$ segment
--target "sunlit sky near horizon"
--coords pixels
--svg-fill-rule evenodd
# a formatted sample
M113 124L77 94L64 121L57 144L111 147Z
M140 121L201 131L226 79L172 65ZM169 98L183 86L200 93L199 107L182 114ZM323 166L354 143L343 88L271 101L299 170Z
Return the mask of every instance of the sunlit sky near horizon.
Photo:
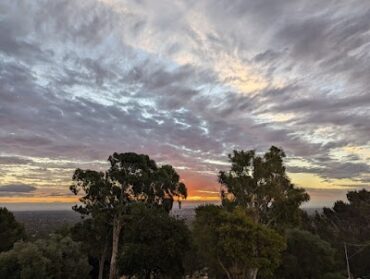
M135 152L148 154L159 163L170 163L175 167L188 187L191 201L218 200L217 172L228 168L227 155L234 149L255 149L259 152L266 151L272 144L281 147L287 152L286 162L290 177L297 186L305 187L311 196L310 206L331 205L333 201L344 198L348 190L370 187L370 22L370 1L269 0L135 1L97 0L1 0L0 5L0 204L44 204L72 203L77 200L68 190L75 167L106 170L108 156L114 152Z

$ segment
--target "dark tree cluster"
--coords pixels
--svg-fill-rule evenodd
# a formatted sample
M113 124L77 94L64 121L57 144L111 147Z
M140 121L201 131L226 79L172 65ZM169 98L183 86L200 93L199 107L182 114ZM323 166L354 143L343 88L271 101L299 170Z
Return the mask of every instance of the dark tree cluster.
M25 230L23 226L16 221L14 215L5 208L0 208L0 253L8 250L11 249L16 241L21 240L25 238Z
M82 251L80 244L75 242L69 237L65 237L58 235L54 235L46 240L38 240L34 242L19 242L15 243L13 249L6 252L0 253L0 278L15 279L31 279L38 278L42 279L51 278L59 279L72 278L76 279L81 278L89 278L89 273L91 268L88 263L86 255Z
M342 268L346 268L352 274L353 278L363 277L364 278L370 277L370 265L369 261L370 257L370 192L364 189L357 191L348 191L347 196L348 202L342 201L337 201L332 208L324 208L322 213L316 213L307 227L311 231L329 243L336 249L336 259ZM345 250L347 250L348 262L348 266L344 267L342 263L346 263Z
M168 212L172 209L174 199L180 201L188 196L186 186L180 181L180 177L171 165L165 165L158 167L155 161L149 158L149 156L135 153L115 153L107 159L110 163L110 168L105 172L99 172L91 170L85 170L77 169L73 176L73 183L70 189L75 194L83 194L80 199L81 205L75 206L73 209L82 214L91 216L101 226L111 227L110 262L109 278L114 279L118 276L117 263L122 233L124 235L124 229L131 218L133 207L137 204L143 204L152 208L160 208ZM101 261L99 273L104 273L101 269L104 265ZM101 257L102 262L107 257ZM110 240L106 237L106 241Z
M43 239L33 240L27 239L23 226L16 221L12 213L0 207L0 278L26 279L31 278L85 278L112 279L123 278L152 279L203 278L228 279L320 279L369 278L370 271L370 191L351 191L347 194L348 202L338 201L333 208L325 208L311 217L299 207L310 198L305 190L292 184L286 172L284 161L285 154L282 149L273 146L262 156L253 151L235 151L228 156L232 167L227 171L220 171L218 179L221 185L220 205L204 205L195 209L195 220L189 225L183 220L171 214L173 204L187 198L187 190L174 168L169 165L158 166L149 156L135 153L114 153L108 160L111 166L105 171L76 169L70 190L80 198L80 203L72 208L81 214L82 221L70 227L66 227Z
M132 218L127 222L127 226L122 241L121 251L119 257L120 275L135 276L139 278L181 278L185 272L184 260L185 252L189 250L190 240L190 231L183 221L170 216L166 211L156 208L148 208L142 205L137 205L132 211Z

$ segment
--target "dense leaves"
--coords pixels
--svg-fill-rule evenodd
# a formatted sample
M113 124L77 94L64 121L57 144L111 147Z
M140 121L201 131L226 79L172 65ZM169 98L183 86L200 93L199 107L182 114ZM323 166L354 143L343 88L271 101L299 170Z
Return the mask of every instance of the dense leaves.
M111 239L112 235L111 233L112 229L110 225L105 222L103 218L90 218L74 225L71 229L70 233L73 240L81 242L82 251L89 256L89 260L92 264L93 268L92 275L98 274L98 278L102 279L104 271L111 249Z
M111 166L106 172L98 172L90 170L85 170L77 169L73 176L73 183L69 189L76 195L80 193L83 195L80 199L82 205L75 206L74 209L84 215L91 214L93 218L101 219L101 214L105 217L107 222L112 226L112 250L110 264L110 274L109 278L113 279L117 277L117 272L116 263L121 232L126 220L129 216L130 205L134 203L139 202L163 208L168 211L172 208L173 203L175 199L180 200L187 197L187 193L185 185L179 181L179 176L173 168L169 165L158 167L155 162L146 155L133 153L115 153L108 158Z
M237 206L241 207L247 210L256 221L271 226L281 226L285 224L297 224L300 216L299 207L302 203L309 200L309 196L303 189L295 187L290 181L286 173L286 169L283 163L285 153L279 148L272 146L269 151L262 156L257 156L254 150L246 151L234 151L229 157L231 164L231 169L227 172L221 171L219 175L219 181L225 187L222 191L222 201L224 206L230 208Z
M54 235L46 240L38 240L34 243L28 242L19 242L15 244L13 249L9 251L0 254L0 278L28 279L32 279L36 278L41 279L52 278L56 279L75 278L87 278L90 270L86 256L82 253L80 244L73 241L68 237Z
M152 160L146 155L131 153L113 153L108 160L112 166L105 172L99 172L91 170L85 170L77 169L73 176L73 183L70 188L74 194L84 193L80 200L83 204L75 207L75 210L83 214L99 215L103 212L108 212L112 214L112 219L115 215L124 213L127 205L137 201L144 202L149 204L162 205L169 211L172 207L173 201L176 199L180 200L187 197L187 190L184 184L179 181L180 177L170 165L157 166L154 160Z
M359 276L370 275L370 265L367 263L370 256L370 192L364 189L357 191L351 191L347 193L348 202L341 201L337 201L332 208L324 208L322 213L316 215L313 221L313 226L312 231L317 234L330 243L336 248L338 255L338 260L343 263L341 269L346 270L344 255L344 242L347 246L350 259L350 269L354 276Z
M197 208L196 213L196 219L194 225L194 236L204 261L211 267L216 274L222 271L229 279L234 278L247 278L249 271L261 269L262 273L270 273L278 266L281 252L285 247L284 239L276 232L263 225L257 224L241 210L237 210L232 212L227 211L220 207L211 205Z
M190 244L190 232L184 222L168 215L163 209L153 208L148 208L142 205L137 205L132 210L132 218L127 224L123 237L122 248L119 263L120 273L131 276L135 275L138 278L182 278L185 269L184 264L184 258Z
M15 220L14 215L5 208L0 208L0 252L6 251L12 248L14 243L17 241L25 238L25 231L23 225L20 224Z
M112 166L109 170L109 175L113 182L115 187L122 189L127 200L132 199L159 205L165 203L170 202L170 207L167 209L171 209L173 200L177 197L180 198L186 198L187 194L185 185L179 181L179 176L171 165L164 165L160 167L156 165L155 161L150 159L148 155L139 155L135 153L127 153L119 154L115 153L108 158Z
M274 146L273 146L262 156L257 155L254 150L246 151L235 151L229 155L231 166L229 171L220 171L219 176L219 181L223 187L221 194L222 204L224 208L232 212L235 209L243 210L255 222L255 226L263 224L270 228L276 229L283 233L289 227L297 226L301 220L302 212L299 207L304 202L309 200L309 196L304 189L296 188L291 182L287 175L283 160L286 157L284 151ZM261 266L256 265L248 269L247 278L256 278ZM252 249L252 254L256 257L259 255Z
M306 231L302 231L297 229L294 229L287 232L287 249L284 253L282 264L279 269L277 278L293 279L297 278L304 279L344 278L339 274L335 274L335 251L328 242L324 241L318 236Z

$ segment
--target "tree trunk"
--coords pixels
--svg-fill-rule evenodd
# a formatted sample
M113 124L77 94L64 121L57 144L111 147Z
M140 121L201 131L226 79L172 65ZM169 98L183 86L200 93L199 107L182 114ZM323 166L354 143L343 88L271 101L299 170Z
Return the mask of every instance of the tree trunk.
M103 279L103 277L104 267L108 250L108 240L106 240L104 246L104 248L99 261L99 272L98 279Z
M117 277L117 259L118 249L120 234L122 226L121 221L119 218L115 218L113 224L113 231L112 240L113 238L112 245L112 253L111 257L110 270L109 279L116 279Z
M248 268L246 279L256 279L257 277L258 269L256 268L250 268L249 270Z
M217 256L217 258L218 262L225 273L228 279L232 279L230 272L229 272L222 262L220 258L220 257Z

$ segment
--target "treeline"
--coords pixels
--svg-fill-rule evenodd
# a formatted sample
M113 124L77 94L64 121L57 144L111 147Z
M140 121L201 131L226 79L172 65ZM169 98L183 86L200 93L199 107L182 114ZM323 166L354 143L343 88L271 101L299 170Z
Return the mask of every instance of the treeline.
M288 178L283 160L285 156L283 150L273 146L261 156L252 151L234 151L229 157L231 168L227 171L221 171L218 176L221 187L221 206L207 205L196 208L195 221L188 227L183 220L169 214L174 204L187 198L187 189L174 169L169 165L158 166L149 156L132 153L114 154L109 157L110 168L104 172L77 169L73 176L72 192L80 197L80 204L73 207L83 218L81 222L71 227L60 230L46 239L28 241L23 228L5 208L0 210L0 278L111 278L202 278L237 279L241 278L312 279L366 278L370 273L370 191L351 191L347 194L348 202L339 201L332 207L310 216L299 207L310 198L304 189L295 187Z

